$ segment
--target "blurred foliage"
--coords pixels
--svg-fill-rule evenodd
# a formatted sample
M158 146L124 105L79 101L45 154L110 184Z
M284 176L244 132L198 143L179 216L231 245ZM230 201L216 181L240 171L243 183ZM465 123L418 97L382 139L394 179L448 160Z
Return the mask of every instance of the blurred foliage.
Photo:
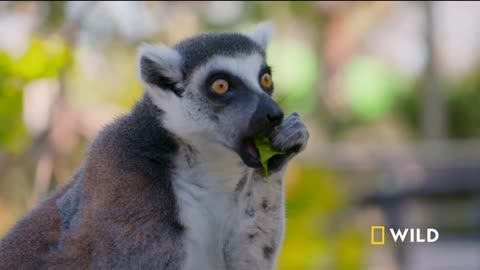
M282 41L273 41L267 51L267 60L271 66L275 84L275 92L276 98L282 107L287 112L291 112L295 111L301 114L306 115L313 111L315 104L315 86L319 79L319 74L315 51L305 43L297 41L288 40ZM286 51L296 52L291 54L282 53Z
M17 76L25 82L31 81L35 79L57 76L62 68L66 65L71 58L71 54L63 40L59 37L55 37L48 39L42 39L34 38L31 40L29 48L23 56L14 63L12 76Z
M408 92L409 88L407 79L401 77L399 73L384 65L374 58L360 55L353 58L346 68L344 76L345 87L344 88L349 100L353 115L360 120L372 120L380 116L392 111L395 104L401 94Z
M5 52L0 50L0 124L0 145L6 150L12 153L19 153L24 150L28 143L28 135L23 124L22 114L23 110L23 88L30 82L37 79L57 76L60 71L71 57L67 48L60 38L48 39L44 39L32 38L28 49L19 59L14 59Z
M480 70L474 70L462 79L454 82L440 82L444 86L441 90L446 101L448 136L454 139L476 139L480 138ZM406 126L410 128L412 132L417 138L422 136L420 128L420 101L418 97L421 90L425 83L423 78L413 83L410 91L406 91L396 99L392 110Z
M449 92L454 93L448 97L449 136L459 139L471 139L480 137L480 68L477 69L455 85L452 86Z
M0 133L0 146L11 153L18 153L22 151L27 138L27 134L23 125L22 124L22 108L23 94L20 83L15 81L13 70L13 63L8 54L0 51Z
M363 262L362 257L366 242L363 235L353 223L348 222L342 223L336 222L340 214L348 211L349 206L345 192L337 183L338 176L329 169L324 169L320 167L303 165L298 168L289 168L293 171L298 170L298 175L295 175L296 182L289 186L287 190L287 203L286 208L288 224L286 234L285 243L280 258L280 269L342 269L349 270L362 269Z

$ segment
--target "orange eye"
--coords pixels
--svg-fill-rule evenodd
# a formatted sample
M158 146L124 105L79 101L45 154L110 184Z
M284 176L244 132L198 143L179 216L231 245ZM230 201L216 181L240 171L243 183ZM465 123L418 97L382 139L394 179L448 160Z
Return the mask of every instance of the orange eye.
M211 87L215 92L219 94L223 94L229 90L229 84L226 80L222 79L217 79L212 83Z
M272 79L270 74L266 73L264 74L263 74L260 80L260 82L262 86L262 87L266 88L270 88L272 85L273 84Z

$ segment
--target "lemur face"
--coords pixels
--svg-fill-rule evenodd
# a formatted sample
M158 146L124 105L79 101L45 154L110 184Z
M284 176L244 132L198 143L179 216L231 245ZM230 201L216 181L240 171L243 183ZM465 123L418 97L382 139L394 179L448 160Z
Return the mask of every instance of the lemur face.
M253 142L256 136L270 134L283 120L283 112L271 97L274 87L271 70L265 60L265 49L268 43L270 33L268 24L261 24L253 34L247 35L235 33L209 33L193 37L183 41L172 48L146 45L139 50L140 77L153 101L164 113L161 117L164 126L175 134L186 140L193 140L203 138L219 144L237 153L247 166L254 167L261 167L258 152Z

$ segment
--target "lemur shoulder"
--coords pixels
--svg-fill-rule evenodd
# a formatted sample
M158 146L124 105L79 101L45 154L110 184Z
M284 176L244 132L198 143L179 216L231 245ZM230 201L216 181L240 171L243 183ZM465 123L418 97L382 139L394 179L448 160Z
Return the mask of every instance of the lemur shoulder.
M172 47L161 45L143 45L138 52L139 77L145 89L144 96L129 113L119 118L102 130L92 143L84 161L69 182L45 200L19 221L0 243L0 269L243 269L273 269L284 238L285 214L283 177L289 160L305 148L309 135L305 126L296 112L284 118L283 112L272 98L273 86L271 71L265 60L265 53L270 37L269 26L262 24L250 34L218 32L204 33L184 40ZM264 180L258 151L253 139L260 134L268 134L274 147L287 153L269 159L270 176Z

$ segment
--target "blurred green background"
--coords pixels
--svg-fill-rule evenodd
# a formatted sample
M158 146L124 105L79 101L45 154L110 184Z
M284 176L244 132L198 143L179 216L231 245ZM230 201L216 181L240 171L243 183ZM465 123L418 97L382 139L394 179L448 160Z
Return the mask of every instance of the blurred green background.
M275 35L267 54L275 83L276 98L287 112L298 111L312 132L308 148L290 165L286 180L287 194L287 233L279 261L279 269L423 269L480 269L480 229L480 50L480 4L475 2L252 2L22 2L0 1L0 237L4 235L20 217L58 186L68 181L73 170L81 163L88 145L103 126L130 109L143 91L136 77L135 56L137 46L144 42L173 44L182 39L204 31L248 31L258 22L268 19L276 24ZM370 227L374 225L439 229L441 240L431 245L388 243L384 246L371 246Z

